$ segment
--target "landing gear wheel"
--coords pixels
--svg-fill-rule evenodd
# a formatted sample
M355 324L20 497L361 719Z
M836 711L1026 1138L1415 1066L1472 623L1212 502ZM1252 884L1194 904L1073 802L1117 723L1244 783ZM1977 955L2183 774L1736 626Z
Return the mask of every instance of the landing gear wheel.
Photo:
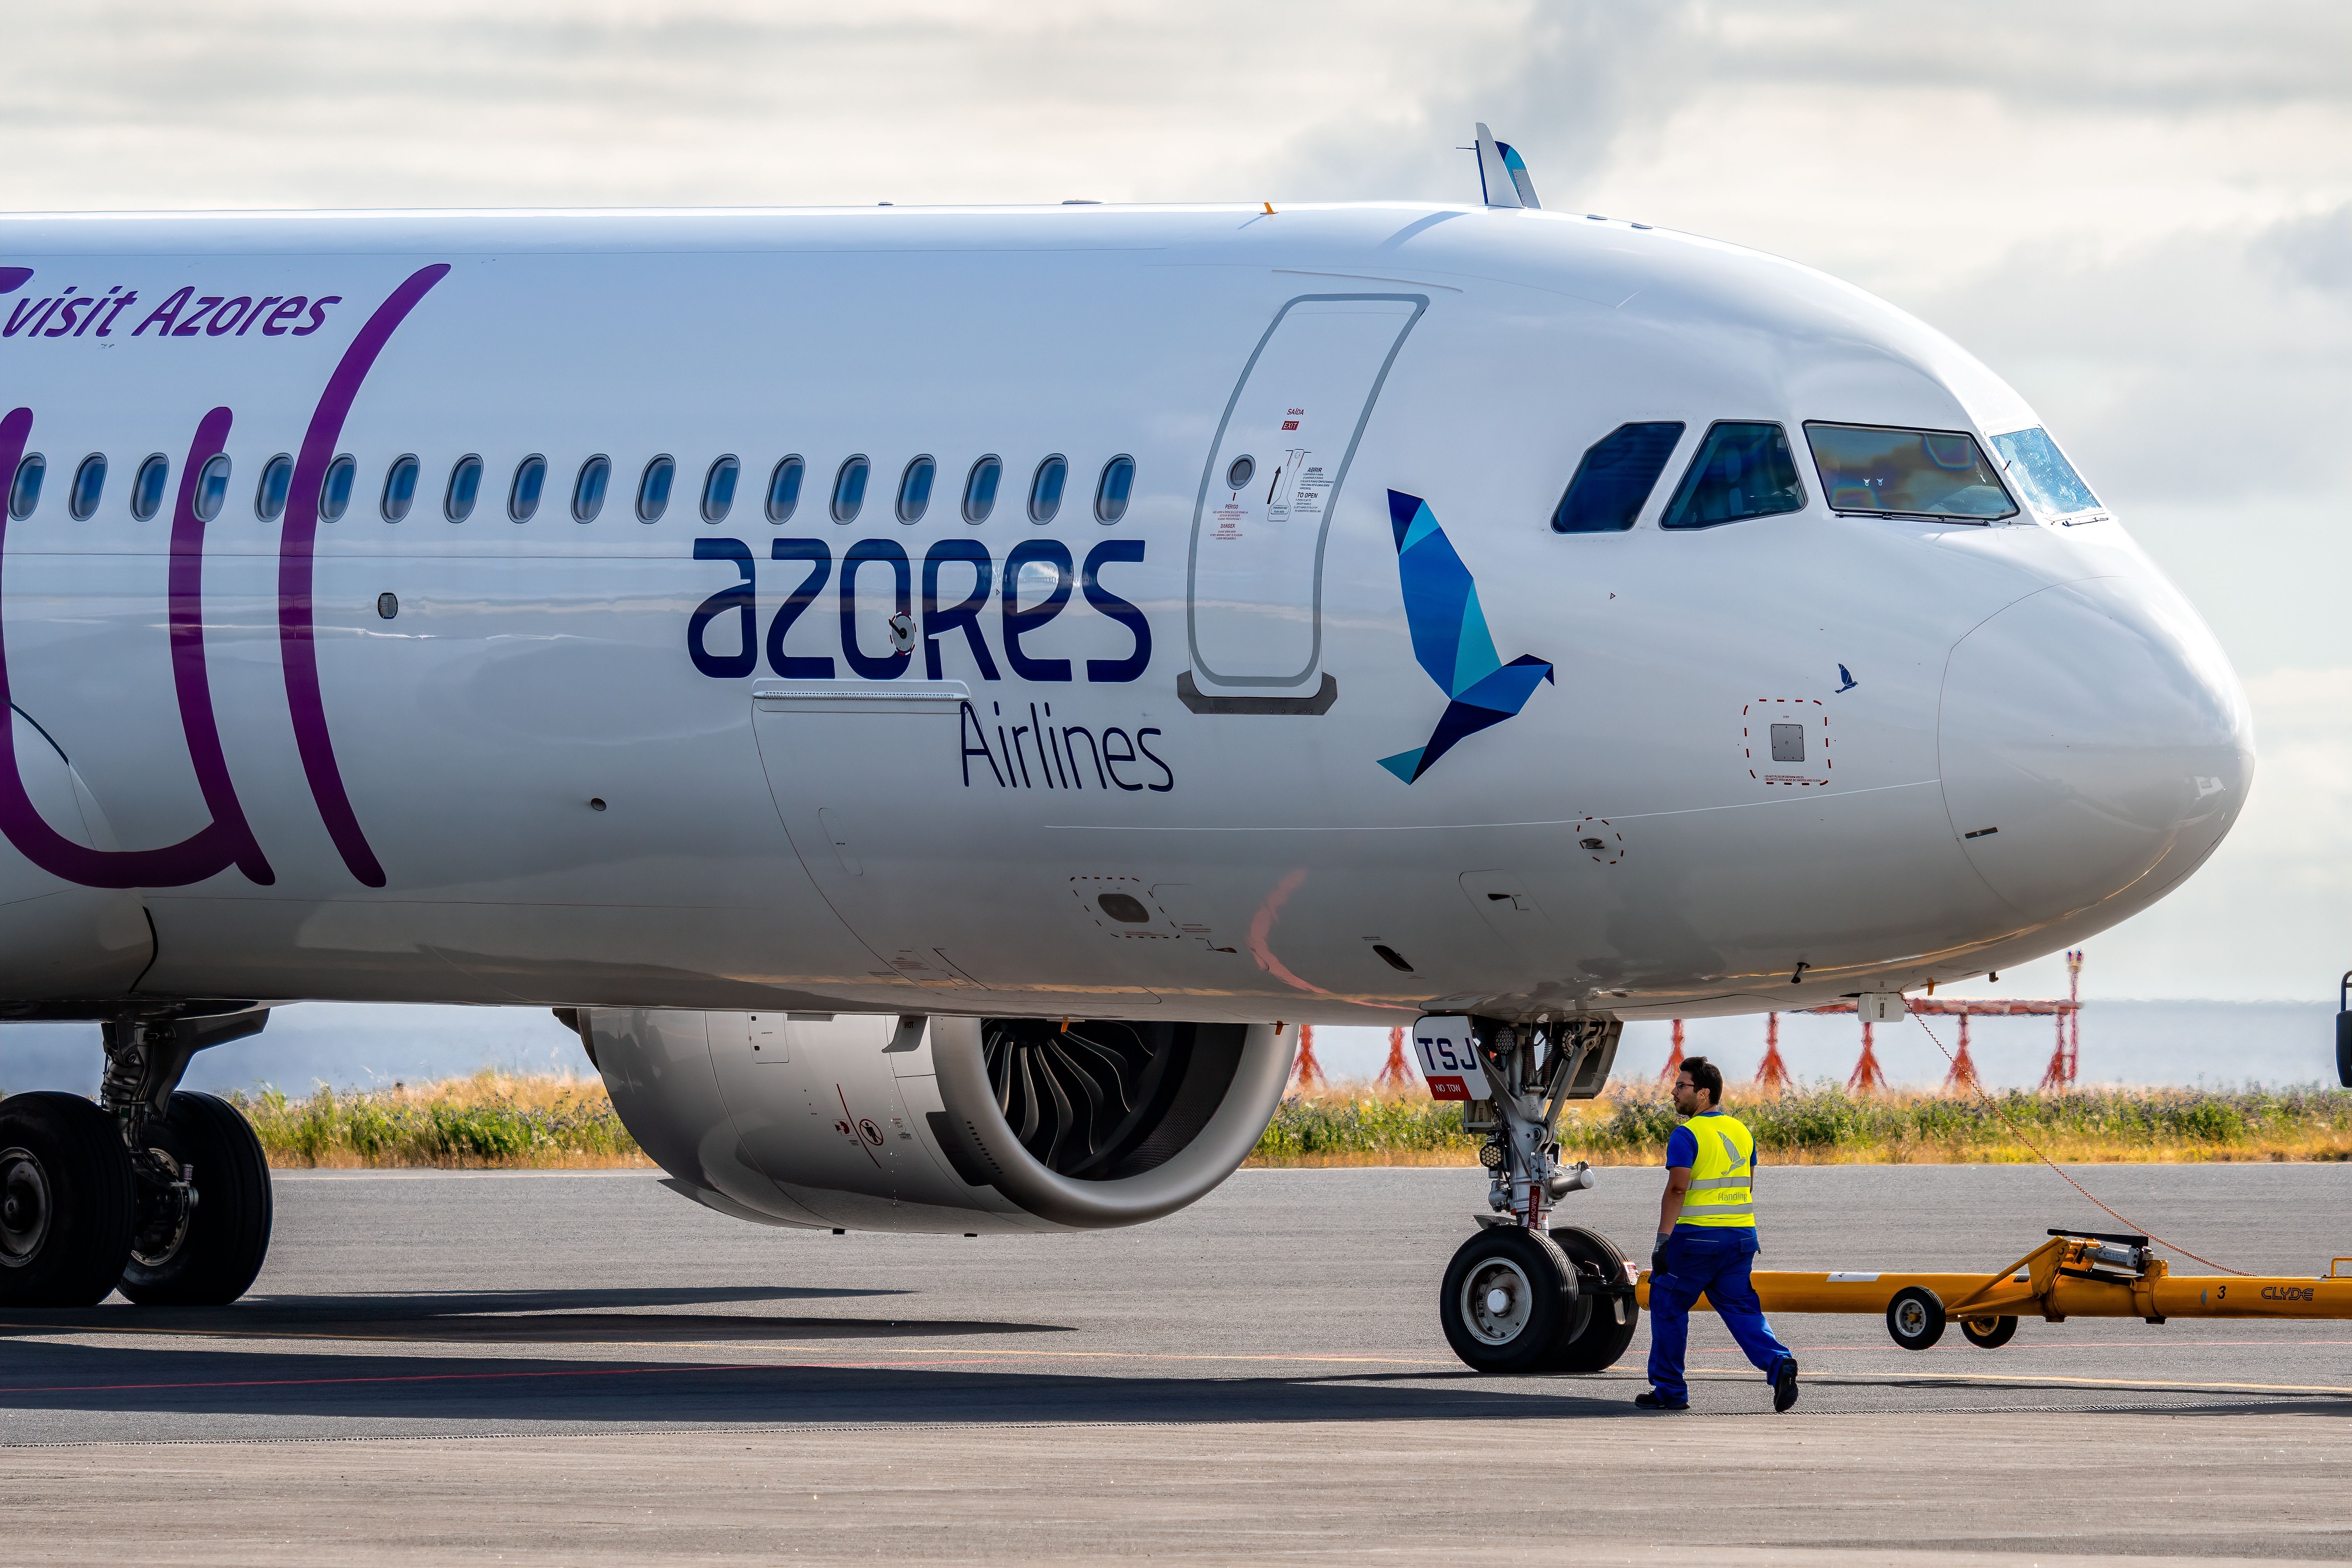
M1622 1357L1637 1331L1640 1311L1631 1292L1624 1289L1624 1256L1600 1234L1582 1227L1564 1226L1552 1229L1550 1236L1577 1273L1580 1289L1576 1308L1564 1318L1564 1332L1555 1341L1537 1370L1566 1373L1590 1373L1604 1370Z
M1913 1351L1927 1351L1938 1342L1947 1325L1947 1314L1938 1298L1928 1289L1915 1287L1900 1289L1892 1299L1886 1312L1886 1324L1897 1346Z
M2007 1343L2016 1334L2019 1320L2014 1316L2003 1316L1997 1318L1971 1318L1962 1320L1960 1326L1964 1337L1971 1345L1989 1350L1997 1349Z
M133 1213L131 1168L115 1117L79 1096L42 1090L0 1100L0 1307L77 1308L96 1305L116 1287L131 1245Z
M1441 1290L1441 1321L1450 1346L1465 1364L1482 1373L1523 1373L1538 1370L1574 1316L1580 1299L1576 1271L1551 1238L1515 1225L1481 1229L1457 1250L1448 1267Z
M142 1227L119 1282L123 1295L136 1303L160 1305L224 1305L237 1300L252 1283L266 1258L274 1214L267 1157L248 1123L236 1108L212 1094L174 1092L165 1120L150 1127L148 1141L177 1167L194 1166L194 1203L185 1206L170 1204L161 1193L142 1194Z

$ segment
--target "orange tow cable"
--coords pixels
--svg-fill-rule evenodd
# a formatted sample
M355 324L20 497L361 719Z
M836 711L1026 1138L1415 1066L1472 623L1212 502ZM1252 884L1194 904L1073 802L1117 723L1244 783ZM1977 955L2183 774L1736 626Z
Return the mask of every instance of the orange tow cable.
M2093 1205L2125 1226L2134 1234L2141 1234L2168 1249L2221 1272L2244 1277L2246 1272L2204 1258L2163 1238L2140 1223L2119 1213L2095 1196L2053 1161L2023 1132L2004 1108L1987 1093L1972 1074L1969 1079L1969 1088L2000 1117L2021 1143ZM1957 1070L1957 1063L1921 1014L1912 1009L1908 996L1905 998L1906 1013L1923 1028L1935 1047Z

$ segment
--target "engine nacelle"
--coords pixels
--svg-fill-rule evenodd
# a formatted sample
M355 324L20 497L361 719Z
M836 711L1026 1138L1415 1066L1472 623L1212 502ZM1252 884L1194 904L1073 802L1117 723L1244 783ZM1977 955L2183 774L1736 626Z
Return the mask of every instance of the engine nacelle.
M1266 1025L723 1013L581 1008L576 1020L624 1123L681 1192L733 1216L793 1226L938 1233L1027 1233L1129 1226L1172 1213L1204 1195L1239 1166L1260 1137L1288 1081L1297 1037Z

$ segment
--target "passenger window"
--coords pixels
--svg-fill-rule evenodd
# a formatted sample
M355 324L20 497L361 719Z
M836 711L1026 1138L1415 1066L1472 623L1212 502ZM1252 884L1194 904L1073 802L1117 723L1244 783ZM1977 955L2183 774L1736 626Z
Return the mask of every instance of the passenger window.
M131 500L131 509L134 519L142 521L151 520L156 516L162 505L169 477L169 460L163 454L151 454L143 460L135 477Z
M445 495L445 515L453 523L465 521L469 517L477 503L484 466L478 455L468 454L459 458L453 467Z
M403 521L412 509L420 469L419 459L414 455L403 455L395 459L388 470L381 502L381 512L385 521L394 523Z
M803 459L795 454L782 458L772 472L765 504L766 515L771 522L780 523L789 521L796 510L805 471Z
M2053 518L2097 509L2099 502L2042 427L2034 427L1990 437L1993 447L2001 459L2003 470L2015 481L2038 511Z
M1129 506L1135 473L1135 464L1132 457L1121 455L1111 459L1106 466L1099 479L1095 502L1095 512L1099 521L1108 525L1121 521Z
M198 476L194 500L194 509L198 520L209 522L217 517L225 502L232 469L231 459L225 454L216 454L206 462Z
M980 458L970 470L964 493L961 513L968 523L977 524L985 521L992 512L1003 475L1003 468L1001 458L992 453Z
M46 471L46 459L40 453L25 455L18 465L10 490L8 505L10 517L21 521L31 516L37 505Z
M1898 516L1981 522L2014 516L2018 510L1969 434L1808 422L1804 428L1831 510L1843 514Z
M102 454L90 454L78 468L69 500L69 513L77 521L86 521L93 515L101 500L107 470L107 461Z
M549 465L541 454L530 454L519 463L510 489L508 509L510 519L517 523L529 521L535 514L541 503Z
M739 460L731 454L717 458L707 472L700 507L700 513L705 521L714 523L724 520L731 510L740 466Z
M608 457L600 454L584 460L577 475L572 503L572 513L580 523L591 522L600 513L609 484L612 465Z
M676 465L671 456L660 455L649 461L642 474L635 504L636 513L642 522L656 521L666 511L675 478Z
M286 506L293 466L291 456L282 453L274 457L267 463L257 489L255 508L257 518L265 521L275 521L282 515Z
M831 505L832 518L838 523L846 523L855 520L862 509L863 499L870 473L870 462L864 455L857 455L847 458L838 470Z
M911 524L920 520L927 510L936 476L937 461L928 454L914 458L904 470L897 501L897 516L902 524Z
M1043 524L1052 521L1057 514L1067 479L1068 466L1066 458L1057 454L1049 457L1039 465L1033 480L1028 507L1029 515L1033 522Z
M322 484L319 508L321 520L330 522L339 521L348 509L355 485L356 461L351 454L341 454L329 467Z
M1631 530L1686 427L1680 422L1626 423L1586 450L1550 521L1553 531L1561 533L1584 533Z
M1784 431L1777 423L1720 422L1712 426L1663 517L1661 526L1667 529L1696 529L1803 510L1805 498Z

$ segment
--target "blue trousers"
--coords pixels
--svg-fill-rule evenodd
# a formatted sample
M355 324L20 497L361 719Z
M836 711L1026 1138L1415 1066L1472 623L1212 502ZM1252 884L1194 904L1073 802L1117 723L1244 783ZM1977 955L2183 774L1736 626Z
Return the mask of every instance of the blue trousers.
M1749 1278L1759 1244L1754 1227L1676 1226L1664 1250L1664 1269L1651 1279L1652 1346L1646 1373L1657 1396L1675 1403L1688 1399L1684 1373L1690 1310L1704 1292L1753 1365L1769 1376L1783 1359L1792 1359L1790 1351L1772 1333Z

